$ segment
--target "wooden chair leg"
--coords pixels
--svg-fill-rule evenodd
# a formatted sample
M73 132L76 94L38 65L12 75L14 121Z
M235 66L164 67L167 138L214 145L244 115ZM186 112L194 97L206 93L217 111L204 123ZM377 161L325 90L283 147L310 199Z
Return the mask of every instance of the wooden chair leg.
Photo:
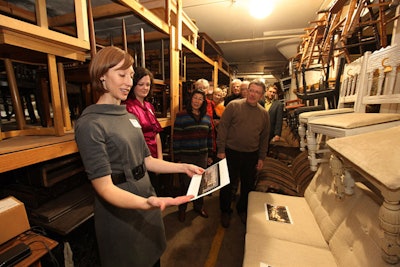
M10 59L5 59L5 65L7 76L9 86L13 105L13 109L15 114L18 130L19 128L21 130L25 128L26 124L23 109L21 102L21 100L18 89L14 69L12 63Z
M64 72L64 67L62 63L57 63L58 76L59 82L60 94L61 100L62 114L65 130L68 131L72 130L72 125L70 115L70 111L68 101L67 91Z

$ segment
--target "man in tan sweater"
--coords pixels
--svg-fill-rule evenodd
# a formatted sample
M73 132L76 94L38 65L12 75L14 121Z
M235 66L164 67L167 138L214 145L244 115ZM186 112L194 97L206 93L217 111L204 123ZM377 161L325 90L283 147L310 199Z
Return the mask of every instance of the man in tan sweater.
M235 184L238 179L240 179L240 196L236 206L237 211L243 223L246 223L248 193L254 189L256 174L257 170L262 169L268 146L270 125L268 112L257 102L264 96L266 89L265 84L259 80L254 80L249 85L247 98L230 102L226 108L221 118L218 130L217 140L218 158L222 159L226 157L228 166L229 174L231 183L220 190L220 199L221 221L222 226L226 228L229 227L232 210L231 208L232 194L232 184Z

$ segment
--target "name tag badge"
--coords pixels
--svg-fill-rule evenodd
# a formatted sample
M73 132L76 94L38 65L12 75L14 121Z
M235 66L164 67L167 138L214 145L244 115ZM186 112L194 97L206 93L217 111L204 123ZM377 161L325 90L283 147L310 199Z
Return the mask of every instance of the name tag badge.
M135 128L141 128L141 126L137 120L135 119L130 119L130 121Z

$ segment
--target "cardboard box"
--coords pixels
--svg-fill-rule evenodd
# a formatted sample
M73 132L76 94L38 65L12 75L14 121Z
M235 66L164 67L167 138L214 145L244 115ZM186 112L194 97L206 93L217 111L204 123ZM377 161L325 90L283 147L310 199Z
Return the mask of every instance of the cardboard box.
M20 201L13 197L7 197L7 198L0 200L0 245L7 241L30 229L29 221L28 220L27 215L24 204Z

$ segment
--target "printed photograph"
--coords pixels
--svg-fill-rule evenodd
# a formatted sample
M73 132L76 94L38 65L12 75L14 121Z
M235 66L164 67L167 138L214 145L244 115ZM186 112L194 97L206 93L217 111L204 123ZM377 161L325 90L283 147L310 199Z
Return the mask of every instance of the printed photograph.
M288 206L279 206L266 203L265 205L266 211L267 220L286 223L292 224L292 222L289 211L287 207Z
M219 186L220 184L219 164L215 164L211 166L202 174L201 182L199 188L198 195L202 195Z

